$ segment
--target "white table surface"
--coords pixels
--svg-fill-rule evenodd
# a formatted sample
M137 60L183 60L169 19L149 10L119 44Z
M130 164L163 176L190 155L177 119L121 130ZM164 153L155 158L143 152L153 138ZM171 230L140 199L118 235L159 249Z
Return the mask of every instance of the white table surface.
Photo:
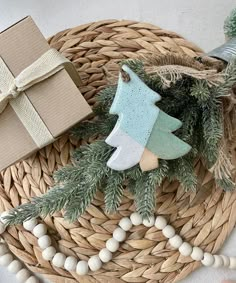
M170 30L176 31L191 41L195 42L207 52L224 42L223 28L223 23L225 18L236 5L236 0L141 0L49 0L0 0L0 31L27 15L31 15L38 25L45 36L47 37L63 29L98 20L105 19L128 19L149 22ZM236 271L231 271L222 269L214 270L210 268L201 268L195 272L181 283L219 283L224 279L236 279ZM236 228L225 244L222 253L236 256ZM17 283L15 277L7 272L5 268L0 268L0 283Z

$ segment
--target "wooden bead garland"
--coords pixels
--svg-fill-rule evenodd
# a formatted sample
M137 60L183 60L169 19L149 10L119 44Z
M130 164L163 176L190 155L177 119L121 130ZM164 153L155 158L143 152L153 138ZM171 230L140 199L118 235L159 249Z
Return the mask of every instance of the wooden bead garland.
M65 261L64 266L64 268L68 271L75 271L76 269L77 263L78 263L77 259L73 256L68 256Z
M178 249L181 255L186 256L191 256L192 260L199 261L205 266L211 266L215 268L223 266L232 269L236 269L236 257L229 257L222 255L213 255L206 252L204 253L202 249L198 247L193 247L188 243L183 241L183 240L180 236L175 234L175 229L170 225L168 225L166 219L161 216L154 217L154 216L147 220L142 220L142 216L135 212L130 215L130 218L126 217L120 220L119 225L113 232L113 237L107 240L106 247L101 250L98 255L91 256L88 261L80 260L79 261L73 256L67 256L62 253L56 251L56 250L51 244L51 239L47 234L47 227L43 224L38 224L37 219L31 219L23 223L25 229L32 232L38 239L39 246L42 250L42 256L46 261L51 261L53 265L59 268L63 268L70 272L76 271L78 275L85 275L90 271L97 271L101 268L103 263L109 262L112 258L112 253L116 252L119 248L119 243L124 241L126 237L126 232L130 230L133 225L136 226L142 224L147 227L151 227L155 226L158 229L162 230L163 235L169 240L169 244L175 249ZM18 260L14 260L6 246L0 243L0 265L8 266L9 271L16 274L17 279L21 282L32 283L39 283L38 279L30 274L28 270L22 267L22 265ZM4 221L0 216L0 234L4 232L6 227Z
M2 243L0 243L0 265L5 266L7 267L8 271L16 275L16 277L19 283L39 283L39 281L37 277L31 275L31 274L27 269L23 267L23 265L19 260L15 259L14 258L12 254L9 250L6 244ZM0 221L0 234L1 234L5 231L6 227L6 223L2 217L7 215L7 212L5 212L1 214ZM32 231L35 226L36 226L37 222L37 220L32 220L34 221L30 221L25 224L25 227L27 227L27 230Z

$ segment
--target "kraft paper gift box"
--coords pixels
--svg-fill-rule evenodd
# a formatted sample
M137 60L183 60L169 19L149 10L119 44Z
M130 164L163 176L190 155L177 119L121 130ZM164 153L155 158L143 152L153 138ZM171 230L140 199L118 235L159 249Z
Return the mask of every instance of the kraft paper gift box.
M51 49L31 17L27 17L0 33L0 56L2 68L0 66L0 107L1 109L1 99L6 102L0 114L0 171L6 168L16 162L28 156L47 144L51 143L55 139L74 125L93 112L81 94L77 87L80 82L78 75L71 62L66 62L70 67L66 69L62 67L60 70L36 83L32 80L26 90L19 93L15 96L14 87L15 82L22 72L40 58ZM22 95L26 101L27 107L21 105ZM45 141L44 131L51 137ZM14 89L7 91L7 99L3 98L6 92L9 87ZM47 68L49 60L45 60L45 68ZM42 58L40 64L39 71L42 71ZM34 114L29 115L28 106ZM8 82L9 76L15 81ZM22 107L19 114L17 108ZM30 132L27 126L28 122L30 125ZM35 74L30 71L30 76ZM63 61L63 57L58 59ZM59 54L55 57L62 55Z

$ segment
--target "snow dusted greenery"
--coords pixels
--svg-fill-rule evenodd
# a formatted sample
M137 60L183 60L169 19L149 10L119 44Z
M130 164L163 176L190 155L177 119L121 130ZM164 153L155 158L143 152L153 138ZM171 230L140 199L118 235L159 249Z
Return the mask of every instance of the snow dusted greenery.
M226 19L224 25L224 29L225 35L229 38L231 38L236 37L236 8L232 10L230 14Z
M97 138L95 142L82 146L75 151L72 156L73 164L66 166L54 174L55 186L42 196L33 199L31 203L24 204L12 210L8 218L10 224L22 223L24 220L39 216L46 216L62 209L65 209L65 216L68 220L73 221L83 214L92 201L98 190L104 193L106 212L113 213L119 206L125 189L129 190L134 196L137 211L145 218L150 217L155 210L156 198L156 193L165 178L172 180L178 180L185 190L194 190L199 186L198 177L194 172L195 161L201 159L209 170L216 163L219 153L219 146L224 134L222 107L222 97L228 95L236 79L236 65L234 61L224 73L225 82L218 85L210 85L206 80L184 75L168 87L164 87L160 76L147 74L141 60L125 62L149 87L160 94L163 99L157 104L161 110L183 122L182 127L176 131L175 135L190 145L192 149L188 154L181 158L174 160L159 160L159 168L143 173L138 165L125 171L115 171L107 167L106 163L114 150L104 141L115 125L117 117L108 113L116 91L116 85L108 86L97 95L97 105L94 109L96 119L84 122L72 130L72 134L79 139ZM232 190L235 185L228 175L224 175L222 170L221 179L216 179L216 183L220 184L224 190ZM207 189L202 186L202 190Z

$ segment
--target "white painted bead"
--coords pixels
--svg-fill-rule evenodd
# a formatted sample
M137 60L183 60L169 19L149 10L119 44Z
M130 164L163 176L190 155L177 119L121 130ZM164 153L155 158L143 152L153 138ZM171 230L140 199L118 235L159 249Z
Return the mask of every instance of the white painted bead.
M202 249L198 247L193 247L193 249L191 255L190 255L193 260L197 261L201 261L203 259L204 253Z
M62 253L56 253L52 260L52 264L55 266L59 268L62 268L64 265L66 258L66 256Z
M119 248L119 242L113 238L112 238L108 240L107 240L106 244L106 248L111 252L116 252Z
M232 269L236 269L236 257L230 257L230 263L229 268Z
M8 253L6 254L1 256L0 259L0 265L3 266L8 266L13 260L13 258L12 254Z
M3 224L6 224L7 222L7 220L3 218L6 216L8 216L8 211L5 211L1 213L0 220Z
M41 237L38 239L38 244L40 248L44 250L44 249L48 248L51 244L51 238L47 235L45 235Z
M4 223L0 222L0 235L4 233L6 229L6 227Z
M64 268L68 271L75 271L76 269L77 263L78 263L77 259L73 256L68 256L65 261L64 266Z
M25 283L39 283L39 279L34 276L32 276L28 278Z
M25 283L25 282L30 276L31 275L29 271L25 268L21 269L18 273L17 271L16 277L19 282L20 283Z
M177 249L181 246L183 242L182 238L178 235L175 235L169 239L169 242L170 244L173 248Z
M214 255L214 265L213 263L212 267L217 268L222 267L224 263L222 258L218 255Z
M230 263L230 258L229 257L224 255L220 255L220 256L223 260L223 263L224 267L229 267Z
M3 244L0 244L0 256L1 256L9 252L7 245Z
M99 256L96 255L91 257L90 258L88 261L88 265L91 270L91 271L95 271L99 270L102 266L102 262L99 257Z
M205 252L204 255L203 259L201 261L204 266L212 266L214 264L214 260L215 260L213 255L209 253Z
M129 231L132 227L132 223L130 219L131 218L125 217L121 219L119 223L119 226L125 231Z
M110 261L112 258L112 254L107 248L103 248L99 253L99 257L101 260L101 261L105 263Z
M56 253L56 249L52 246L47 247L44 251L43 249L42 255L43 259L48 261L52 260L52 259Z
M137 226L142 224L142 218L140 214L136 212L135 212L130 215L130 219L133 225Z
M76 271L78 275L86 275L88 272L88 263L85 261L79 261L76 268Z
M153 216L149 217L149 219L144 219L143 221L143 225L147 227L151 227L154 226L155 222L155 218L156 217Z
M8 266L7 268L9 272L14 273L16 273L22 269L22 263L18 260L13 260Z
M39 224L35 226L32 232L33 232L34 236L37 236L35 237L39 238L43 236L46 235L47 231L47 228L45 224Z
M32 231L37 224L38 222L36 218L33 218L27 221L23 222L23 226L26 230L31 231Z
M113 233L113 238L119 242L123 242L126 238L126 233L123 229L118 227L118 228L115 229Z
M192 252L192 247L189 243L185 242L184 241L180 247L179 248L179 253L180 251L181 255L186 256L190 256Z
M155 222L155 227L160 230L164 229L165 228L167 224L167 220L165 218L161 216L157 216Z
M163 235L167 238L172 238L175 234L175 230L171 225L167 225L162 231Z

